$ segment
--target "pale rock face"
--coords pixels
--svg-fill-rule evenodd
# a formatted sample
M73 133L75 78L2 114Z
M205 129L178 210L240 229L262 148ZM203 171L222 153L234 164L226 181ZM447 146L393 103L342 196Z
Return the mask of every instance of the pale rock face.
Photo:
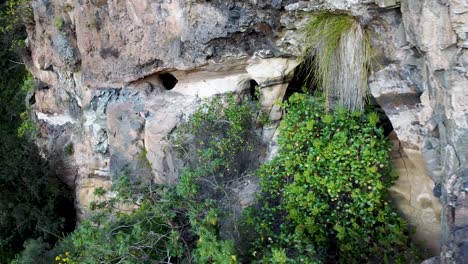
M395 135L391 135L393 145L392 158L393 168L400 176L394 185L390 189L390 193L395 203L404 216L412 226L416 227L416 232L413 238L420 243L424 243L429 247L432 252L440 252L440 240L428 240L428 238L440 237L441 211L441 206L439 200L433 195L434 183L426 174L426 169L424 165L424 159L420 151L403 148L400 142Z
M395 131L398 156L394 156L395 170L400 173L400 178L392 189L396 203L410 223L418 227L417 239L426 239L436 253L440 241L441 263L463 263L468 257L467 205L468 163L468 39L468 4L463 0L315 0L311 1L279 0L236 1L232 0L193 1L106 0L32 0L35 25L28 28L30 57L25 64L42 83L31 101L42 135L37 142L48 157L56 163L65 181L75 189L78 215L86 218L95 187L110 188L113 178L124 170L131 176L148 182L175 183L178 177L178 167L168 135L182 122L187 120L201 102L214 96L223 96L231 92L240 97L253 92L253 84L259 85L261 112L270 116L271 124L260 129L264 150L262 160L270 160L277 151L278 122L283 114L275 102L283 99L298 63L295 59L302 49L298 30L315 11L345 12L357 16L371 33L371 40L377 51L380 64L369 81L370 92L390 119ZM236 189L241 208L251 203L257 184L251 181ZM74 153L68 157L64 153L64 146L73 142ZM171 83L163 77L169 72L178 82Z

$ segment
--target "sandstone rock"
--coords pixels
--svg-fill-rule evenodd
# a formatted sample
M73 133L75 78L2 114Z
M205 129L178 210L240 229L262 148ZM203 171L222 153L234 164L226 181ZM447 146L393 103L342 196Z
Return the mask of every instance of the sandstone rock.
M404 78L406 72L401 68L392 64L375 73L369 84L372 95L376 98L378 104L384 109L386 114L392 123L394 129L405 148L420 149L424 132L423 127L419 119L419 115L423 108L421 104L419 91L415 84L409 80Z
M407 34L407 39L414 45L424 51L434 51L444 49L456 43L456 36L453 32L449 15L449 10L448 6L443 4L439 1L435 0L422 1L412 0L406 0L402 2L401 8L403 14L403 19Z
M440 244L438 240L441 230L440 228L441 224L441 206L439 200L433 195L434 183L426 174L426 169L424 166L424 160L420 152L415 150L402 148L395 134L392 134L393 144L396 145L393 149L392 154L393 169L400 175L398 179L390 189L390 193L398 208L409 222L409 224L416 227L415 240L422 244L426 244L430 249L433 254L438 254L440 249Z
M74 185L80 214L85 217L93 188L100 186L109 187L112 177L127 168L133 176L142 175L156 182L175 182L177 178L177 165L172 156L172 148L166 137L181 122L187 120L202 100L232 92L240 97L250 93L251 80L261 87L260 101L263 113L269 115L272 121L278 121L282 114L274 102L283 98L292 73L297 64L295 58L303 49L298 31L314 11L346 12L356 16L368 29L382 67L378 68L369 83L371 92L391 121L406 156L394 157L401 178L392 189L402 211L407 214L410 222L420 227L417 237L426 237L435 251L438 243L437 214L441 209L441 263L462 263L468 258L465 225L466 201L463 190L466 177L463 170L468 162L468 100L467 3L462 0L314 0L198 1L100 0L82 1L32 0L35 26L28 28L28 43L30 58L25 61L28 69L49 88L36 91L33 108L40 123L41 135L37 142L49 155L67 163L63 171ZM268 145L264 158L271 159L277 150L277 130L274 124L262 130L264 144ZM75 150L73 155L63 159L63 145L73 141ZM163 74L171 74L179 81L172 88L164 85ZM435 186L440 186L440 208L431 193ZM142 171L143 163L151 167Z

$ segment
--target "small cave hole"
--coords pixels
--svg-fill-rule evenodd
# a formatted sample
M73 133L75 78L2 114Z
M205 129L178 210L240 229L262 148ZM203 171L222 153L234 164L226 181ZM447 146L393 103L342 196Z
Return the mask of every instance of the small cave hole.
M249 87L250 97L252 101L258 101L259 99L259 94L257 93L257 89L259 89L259 87L258 83L254 80L250 80L249 83Z
M392 133L394 130L393 126L389 118L386 114L384 110L372 96L369 101L369 106L371 110L379 114L380 118L379 126L384 130L384 135L385 137L389 137Z
M307 75L309 75L309 73L307 65L311 65L309 60L307 60L296 67L293 78L290 81L285 94L283 98L284 101L288 100L294 93L304 93L308 91L310 92L314 92L315 88L313 80L314 79Z
M34 105L36 102L35 92L32 92L29 96L28 94L29 99L28 97L28 101L29 105Z
M159 75L159 77L163 85L166 90L171 90L175 87L178 82L177 78L173 75L169 73L163 73Z

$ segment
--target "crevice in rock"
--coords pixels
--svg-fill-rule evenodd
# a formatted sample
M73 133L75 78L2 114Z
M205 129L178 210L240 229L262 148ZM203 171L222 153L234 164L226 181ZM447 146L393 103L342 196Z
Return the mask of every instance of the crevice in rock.
M249 87L250 97L252 101L257 101L259 100L259 96L256 91L257 90L259 86L257 82L253 79L249 81Z
M394 131L393 126L389 118L383 108L379 105L375 99L376 98L371 97L369 101L369 109L379 114L380 118L379 124L378 124L384 131L384 136L388 138L390 134Z
M312 76L308 76L308 72L306 70L307 66L310 62L309 60L305 60L307 61L303 62L297 66L294 72L293 78L290 81L285 94L283 98L284 101L288 100L294 93L304 93L308 91L312 92L316 90L316 88L313 82L313 78L310 77Z

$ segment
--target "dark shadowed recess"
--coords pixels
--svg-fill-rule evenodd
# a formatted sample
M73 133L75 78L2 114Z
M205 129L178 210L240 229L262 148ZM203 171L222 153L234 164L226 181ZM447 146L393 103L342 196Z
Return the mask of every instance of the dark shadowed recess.
M163 85L166 90L170 90L174 88L178 82L177 78L173 75L170 73L163 73L159 75L159 77Z
M259 87L258 83L254 80L250 80L249 83L249 89L250 97L252 101L257 101L259 100L259 96L256 91Z
M373 98L370 94L369 97L369 110L376 112L379 114L380 118L379 126L383 128L384 130L384 137L388 137L394 129L389 118L382 107L378 104L374 97Z
M308 62L303 62L296 67L293 77L289 83L284 97L283 98L284 101L288 100L294 93L304 93L308 91L312 93L316 90L315 88L313 76L308 76L307 68L306 66Z

